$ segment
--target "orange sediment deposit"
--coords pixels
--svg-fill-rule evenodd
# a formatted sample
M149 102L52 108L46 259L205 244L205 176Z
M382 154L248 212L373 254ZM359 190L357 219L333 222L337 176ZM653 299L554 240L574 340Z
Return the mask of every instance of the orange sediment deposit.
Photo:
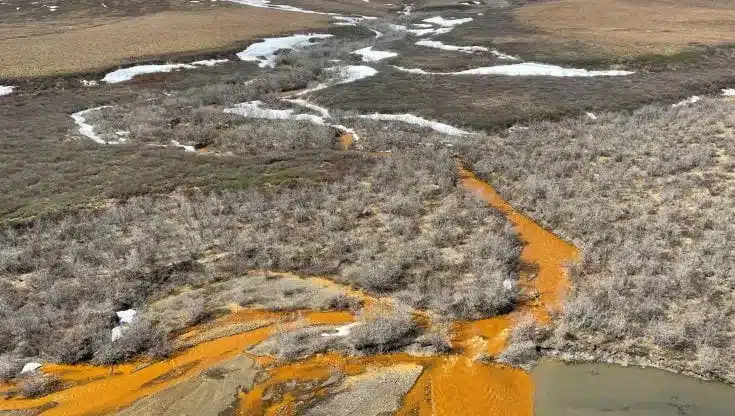
M255 330L202 343L162 361L140 368L135 364L127 364L111 367L94 367L78 369L73 366L43 366L42 371L57 375L63 380L68 376L73 380L99 377L101 373L107 373L106 377L50 394L38 399L0 399L0 410L30 409L53 402L57 405L47 410L43 415L75 415L100 414L114 411L129 405L138 399L155 393L174 383L191 377L206 369L218 364L241 353L243 349L263 341L273 333L272 327L264 327ZM159 383L151 382L184 367L190 367L185 371ZM85 370L90 373L87 377Z
M274 333L275 328L271 325L238 334L222 337L196 345L169 358L155 363L131 363L113 366L71 365L50 364L42 367L44 373L56 375L64 382L74 384L70 388L36 399L0 399L0 410L32 409L55 402L56 406L47 410L44 415L71 415L98 414L118 410L141 398L155 393L175 383L189 378L228 359L240 354L247 348L263 341ZM224 325L268 320L282 322L294 321L301 316L310 324L340 324L355 320L348 312L293 311L281 312L242 309L215 321L195 328L184 335L188 336Z
M463 355L471 358L483 355L492 356L497 356L504 350L512 322L510 316L500 316L491 318L473 321L458 321L453 324L453 338L451 343L453 348L461 351Z
M533 386L530 377L523 371L501 366L484 364L462 356L448 356L416 357L401 353L396 354L360 357L347 357L337 354L327 354L315 356L302 361L270 369L266 380L241 396L240 406L236 414L242 416L247 415L298 414L294 404L306 397L314 397L323 394L322 384L334 374L350 376L367 372L372 368L411 364L423 365L424 371L407 395L397 415L457 415L460 408L463 415L508 415L516 416L531 415L533 411ZM278 388L291 383L311 384L314 388L303 391L292 390L277 395Z

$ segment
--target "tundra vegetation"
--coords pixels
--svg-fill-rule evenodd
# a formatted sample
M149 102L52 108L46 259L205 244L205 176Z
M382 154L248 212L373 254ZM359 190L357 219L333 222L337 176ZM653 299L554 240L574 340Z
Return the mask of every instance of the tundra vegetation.
M416 309L454 320L480 319L511 311L521 296L517 289L521 243L504 217L458 185L457 155L519 209L581 248L583 261L571 266L572 293L550 329L523 317L511 330L508 347L496 361L526 367L542 354L565 353L574 358L640 362L734 381L732 307L735 224L733 210L733 102L704 99L692 106L640 105L718 89L732 81L732 54L720 41L723 29L719 23L704 41L718 45L684 47L693 39L676 37L674 54L657 54L669 47L659 35L652 55L622 56L618 43L595 46L597 24L584 30L581 44L567 32L555 43L544 9L568 16L575 0L564 0L561 8L544 4L503 11L506 1L487 2L491 12L436 38L450 44L469 43L500 46L506 52L545 62L590 67L625 66L641 72L628 78L464 77L405 74L389 67L394 63L437 71L498 64L498 57L485 54L455 56L445 51L421 51L401 29L375 25L384 35L377 41L367 28L331 28L338 36L299 52L280 51L274 69L263 72L239 62L205 70L143 76L123 85L84 90L74 78L29 80L0 117L9 138L0 160L6 179L0 189L0 380L13 379L28 360L113 364L145 354L159 358L183 346L171 341L185 328L211 320L231 304L278 310L351 310L359 321L344 337L323 337L329 325L282 330L255 349L290 361L333 349L359 355L401 350L448 352L448 328L425 328L414 316ZM349 150L339 148L335 128L303 121L252 119L222 112L235 104L259 99L265 107L315 115L315 110L287 105L281 98L330 79L333 61L358 65L361 59L350 52L376 43L401 55L373 65L380 73L364 81L332 87L300 97L329 108L332 121L355 128L359 137ZM501 133L446 138L424 128L352 118L376 111L391 113L411 112L448 123ZM111 104L86 118L103 138L129 131L127 144L100 147L79 138L67 115L95 104ZM393 308L373 310L345 291L318 287L296 276L323 276L393 302ZM60 388L59 380L36 374L22 377L19 394L32 398ZM54 71L95 70L120 57L111 49L101 62L60 62ZM110 331L120 323L114 312L132 307L140 313L113 343ZM43 28L33 26L27 36L2 40L52 47ZM325 19L317 15L287 22L281 29L325 26ZM185 50L145 50L146 55L216 47L199 38ZM124 21L80 28L73 36L121 27ZM211 153L198 155L164 149L173 141ZM574 116L584 110L607 110L595 120ZM418 6L423 12L457 6L434 2ZM205 14L213 19L231 10L213 8ZM505 132L505 127L518 121L528 128ZM12 54L25 48L5 48Z
M68 363L90 360L105 363L119 362L144 352L159 356L170 351L167 334L201 320L208 311L202 297L188 296L189 302L177 302L179 320L163 319L166 312L146 314L146 306L184 287L203 288L218 282L232 297L221 299L243 304L262 303L263 294L253 290L259 279L241 279L236 291L221 282L238 277L253 269L291 271L306 275L325 275L380 296L390 296L414 308L431 310L446 316L466 319L492 316L512 309L517 293L504 287L503 281L516 279L520 244L505 219L482 201L457 186L457 172L450 152L442 147L416 146L411 152L397 152L391 157L365 156L361 170L329 183L243 189L219 192L181 191L166 195L133 197L100 210L37 220L19 227L3 228L0 253L2 354L5 360L36 358ZM398 318L368 321L364 328L375 328L381 331L358 330L351 338L356 350L382 351L407 345L402 339L418 334L410 320ZM143 310L121 339L111 343L110 330L115 325L114 312L128 307ZM327 307L352 307L350 300L333 296L323 299ZM298 294L299 289L284 288L268 295L274 300L276 293ZM406 134L404 139L418 143L422 136ZM218 261L207 262L207 257L224 254Z
M586 117L570 118L558 123L540 122L493 139L477 138L461 144L457 149L478 173L491 182L511 203L550 229L574 242L582 250L583 261L571 268L572 291L547 346L576 357L639 362L733 381L735 374L730 358L733 353L733 269L735 265L734 162L735 103L725 99L706 99L689 106L653 105L628 113L601 113L595 122Z

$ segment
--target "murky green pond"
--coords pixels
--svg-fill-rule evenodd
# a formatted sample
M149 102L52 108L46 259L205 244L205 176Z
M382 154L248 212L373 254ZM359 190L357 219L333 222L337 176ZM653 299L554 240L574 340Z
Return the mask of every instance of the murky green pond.
M613 416L617 415L636 416L704 416L735 415L735 388L722 383L706 382L685 376L659 370L600 364L578 364L570 365L555 361L546 361L537 366L532 374L536 384L535 401L535 416Z

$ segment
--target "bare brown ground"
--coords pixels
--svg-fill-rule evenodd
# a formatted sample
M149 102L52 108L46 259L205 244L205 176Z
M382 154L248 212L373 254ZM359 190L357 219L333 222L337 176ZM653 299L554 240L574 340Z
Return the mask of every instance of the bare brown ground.
M137 17L97 20L76 20L60 21L50 26L48 22L26 25L0 24L0 78L6 78L55 75L104 69L134 58L200 51L209 51L229 46L238 41L272 34L328 27L328 20L326 16L238 6L234 7L220 7L198 11L165 11ZM53 27L54 33L49 33L49 27Z
M516 19L522 24L540 29L547 32L539 37L545 39L551 36L559 40L578 41L598 45L611 52L625 54L674 53L691 44L723 44L732 42L733 27L735 27L735 1L719 2L718 6L708 6L701 1L676 0L637 2L622 0L561 0L554 2L535 4L519 8L515 12Z

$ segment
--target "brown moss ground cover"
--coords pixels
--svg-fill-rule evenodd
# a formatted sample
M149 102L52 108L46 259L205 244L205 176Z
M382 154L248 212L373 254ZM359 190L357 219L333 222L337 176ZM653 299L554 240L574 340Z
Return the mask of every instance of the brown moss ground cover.
M58 33L34 34L48 23L28 24L0 25L0 77L8 78L53 75L101 69L117 65L124 61L141 57L220 49L245 39L279 33L328 27L328 19L323 15L296 13L241 6L223 6L197 11L164 11L142 16L106 20L89 25L72 18L62 24ZM71 30L61 30L66 25L72 26Z
M683 0L650 2L638 2L626 0L603 0L591 2L584 0L562 0L529 5L515 10L514 15L521 24L543 30L538 36L542 39L554 38L565 41L572 40L596 45L616 54L630 55L651 54L669 54L678 52L692 44L726 44L732 42L732 29L735 25L735 2L729 1L710 3Z

